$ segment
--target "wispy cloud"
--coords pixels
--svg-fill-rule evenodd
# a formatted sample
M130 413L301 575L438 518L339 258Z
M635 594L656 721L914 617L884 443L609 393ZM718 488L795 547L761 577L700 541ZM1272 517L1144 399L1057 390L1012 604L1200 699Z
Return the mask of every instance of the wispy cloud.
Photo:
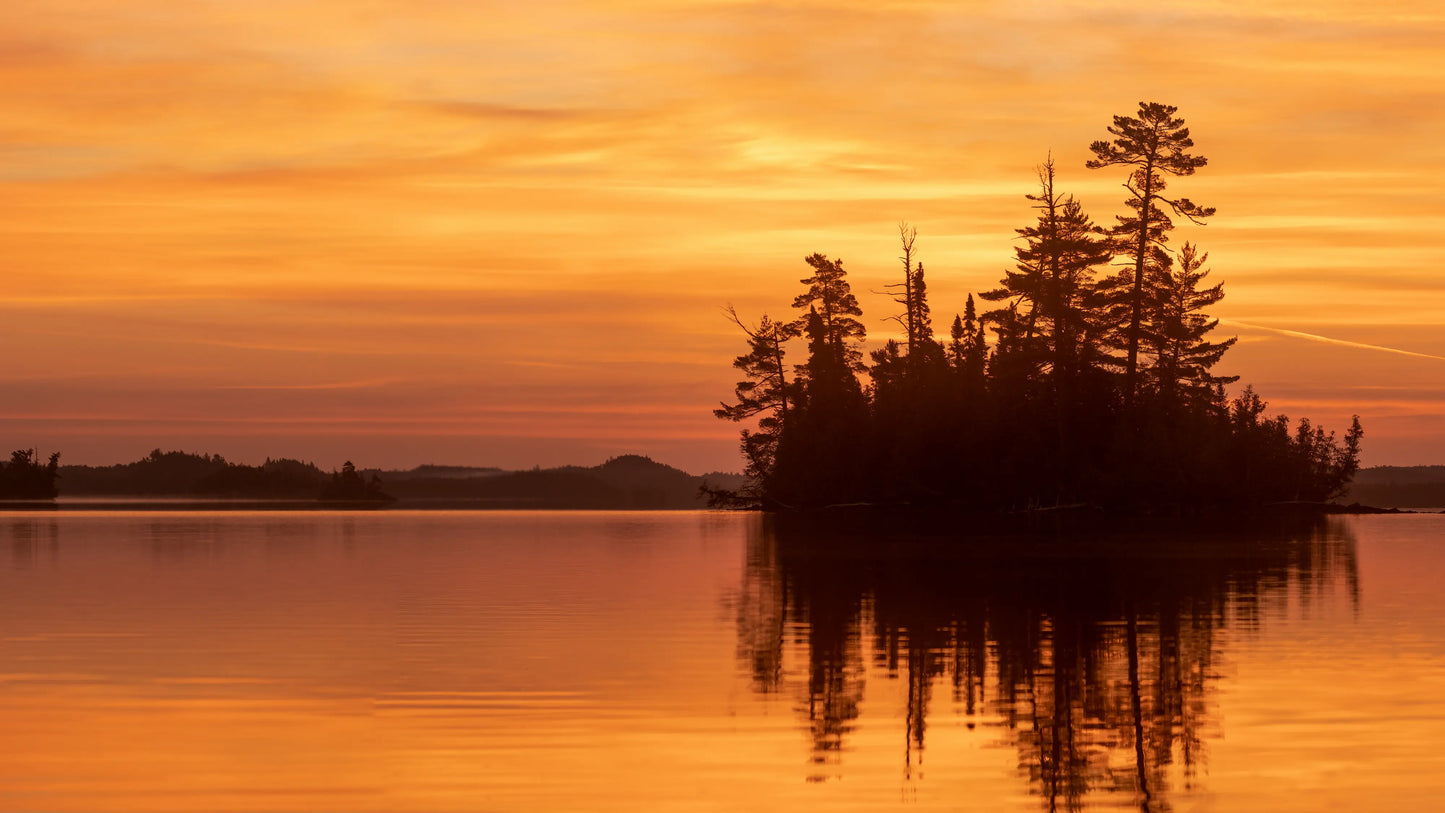
M1439 355L1424 353L1391 347L1347 340L1301 331L1268 326L1228 319L1220 319L1220 324L1264 331L1280 335L1333 345L1433 360L1445 361L1445 355Z
M296 384L258 384L224 385L217 387L223 390L265 390L288 391L329 390L362 390L389 386L407 381L399 377L382 377L372 379L345 381Z

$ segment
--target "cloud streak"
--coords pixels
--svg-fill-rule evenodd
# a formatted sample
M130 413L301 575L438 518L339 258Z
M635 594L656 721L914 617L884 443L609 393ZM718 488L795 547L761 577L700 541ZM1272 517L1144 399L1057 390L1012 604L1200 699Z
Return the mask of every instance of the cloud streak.
M1445 361L1445 355L1439 355L1424 353L1385 346L1340 339L1302 331L1268 326L1228 319L1219 319L1221 325L1229 325L1268 332L1289 337L1338 346L1381 352L1411 357L1440 361Z

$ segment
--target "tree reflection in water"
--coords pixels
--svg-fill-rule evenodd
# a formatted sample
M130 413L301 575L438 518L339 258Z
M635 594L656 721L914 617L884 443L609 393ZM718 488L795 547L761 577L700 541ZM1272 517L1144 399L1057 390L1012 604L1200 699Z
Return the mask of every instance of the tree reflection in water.
M1049 810L1079 810L1089 793L1129 794L1143 811L1167 811L1170 771L1188 787L1205 757L1204 744L1215 725L1210 711L1224 631L1255 628L1282 613L1288 599L1305 606L1341 586L1358 602L1355 544L1344 524L1305 521L1288 528L1224 533L1156 534L948 539L823 532L764 516L751 535L738 609L739 655L757 693L794 693L812 741L812 782L844 774L842 754L857 723L869 671L907 680L904 777L913 779L925 748L931 697L944 684L972 729L977 722L1002 723L1006 744L1018 750L1019 768Z

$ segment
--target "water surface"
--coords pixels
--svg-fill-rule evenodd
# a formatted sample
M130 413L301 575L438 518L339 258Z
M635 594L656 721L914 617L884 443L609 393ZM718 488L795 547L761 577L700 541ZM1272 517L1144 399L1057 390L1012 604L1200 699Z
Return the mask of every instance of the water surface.
M1445 602L1438 590L1445 516L1360 517L1270 532L1045 540L878 539L779 526L759 515L706 513L187 512L0 513L0 766L0 811L225 810L687 811L758 810L1375 810L1436 808L1445 782Z

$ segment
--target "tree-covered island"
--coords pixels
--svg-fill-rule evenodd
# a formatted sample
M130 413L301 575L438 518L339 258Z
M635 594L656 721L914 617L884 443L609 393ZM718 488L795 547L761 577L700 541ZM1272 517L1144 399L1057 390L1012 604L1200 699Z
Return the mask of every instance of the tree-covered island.
M41 463L35 448L14 450L9 461L0 461L0 500L29 502L53 500L57 495L56 485L60 454L52 453L46 463Z
M864 316L841 261L813 253L790 319L743 320L730 306L726 313L746 334L749 350L733 362L743 375L732 402L715 409L717 417L749 425L740 434L749 485L713 494L715 504L792 510L851 504L941 506L1000 512L1086 504L1124 513L1169 513L1224 510L1282 501L1323 502L1344 492L1358 468L1362 431L1357 416L1342 439L1311 422L1266 415L1267 404L1248 386L1231 398L1224 388L1238 379L1213 372L1235 340L1212 338L1218 323L1206 311L1224 297L1223 284L1209 280L1208 254L1192 242L1169 246L1176 218L1202 226L1216 211L1170 193L1169 184L1205 166L1176 107L1142 102L1135 116L1115 116L1107 139L1093 142L1087 168L1123 173L1126 212L1108 229L1095 224L1074 197L1058 190L1052 158L1038 168L1038 192L1028 195L1038 219L1018 231L1014 267L977 304L971 293L942 340L935 326L912 227L901 225L901 279L890 287L902 336L864 356Z

